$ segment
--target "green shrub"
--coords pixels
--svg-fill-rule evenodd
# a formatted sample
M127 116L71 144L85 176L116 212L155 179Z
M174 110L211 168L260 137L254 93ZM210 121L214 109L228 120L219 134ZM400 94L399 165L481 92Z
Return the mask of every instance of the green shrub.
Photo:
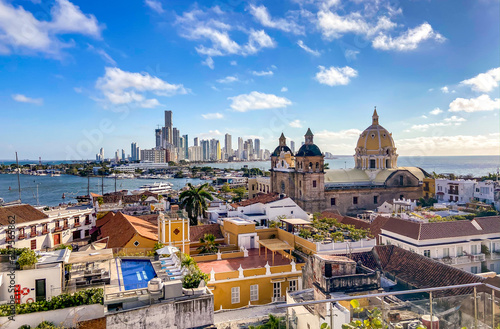
M38 260L36 253L34 251L26 249L22 252L17 261L21 268L24 266L30 266L35 264L39 261Z
M63 294L53 297L48 301L40 301L24 304L16 304L16 314L24 314L47 311L84 305L103 304L103 288L95 288L79 291L73 294ZM0 316L11 316L11 310L10 305L0 305Z

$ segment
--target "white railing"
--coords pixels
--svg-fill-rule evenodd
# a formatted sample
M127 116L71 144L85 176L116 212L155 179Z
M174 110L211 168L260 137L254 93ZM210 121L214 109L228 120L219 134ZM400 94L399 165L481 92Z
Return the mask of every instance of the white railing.
M272 302L282 302L286 301L286 296L283 296L279 297L272 297Z
M317 252L328 251L348 251L354 249L369 248L369 249L373 248L376 244L376 239L361 239L363 240L352 242L334 242L326 243L316 242L316 248Z
M457 256L459 257L455 257L456 261L456 264L466 264L471 262L471 258L470 260L469 256Z
M498 251L494 252L493 251L490 255L490 258L493 260L500 259L500 252Z
M477 262L484 261L485 259L485 254L480 253L482 254L471 255L470 257L472 262Z

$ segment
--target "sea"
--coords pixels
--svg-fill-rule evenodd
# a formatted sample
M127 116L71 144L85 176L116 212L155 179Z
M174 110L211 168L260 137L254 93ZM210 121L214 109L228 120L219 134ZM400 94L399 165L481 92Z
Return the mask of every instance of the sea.
M115 191L115 179L109 178L91 177L89 183L87 178L70 175L62 175L58 177L20 175L21 187L21 198L23 203L53 206L63 203L74 202L77 195L86 195L88 183L91 192L102 193L101 184L104 183L104 193ZM401 167L410 166L419 167L430 173L434 172L443 174L468 175L479 177L498 172L500 167L500 156L437 156L433 157L421 156L399 156L397 165ZM19 199L17 175L7 174L0 174L0 198L7 202ZM208 166L223 169L239 169L243 167L270 170L270 161L253 161L251 162L232 162L196 164L198 166ZM160 180L148 179L118 179L116 183L116 190L134 190L145 184L151 184ZM338 156L332 159L325 160L330 169L345 169L354 167L354 161L352 156ZM207 181L185 178L177 179L173 178L166 180L173 184L173 189L177 190L189 183L196 185ZM56 164L65 163L65 161L48 161L43 164ZM24 160L20 163L37 163L38 161ZM0 161L0 163L9 164L13 161ZM61 198L64 193L65 199Z

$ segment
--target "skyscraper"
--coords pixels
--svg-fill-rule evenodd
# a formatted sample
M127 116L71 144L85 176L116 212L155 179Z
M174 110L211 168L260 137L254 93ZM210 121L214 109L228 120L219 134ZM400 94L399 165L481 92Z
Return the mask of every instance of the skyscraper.
M121 161L125 161L126 159L125 152L123 148L121 151Z
M226 133L225 136L225 146L224 144L226 155L227 155L226 158L228 158L233 155L232 142L232 137L230 134Z
M155 142L156 140L155 146L157 149L162 147L162 129L155 129Z
M132 142L131 145L131 161L136 161L137 159L137 144L136 142Z
M187 135L183 135L184 142L183 144L184 152L184 156L187 160L188 158L189 153L188 150L189 145L188 140L188 135L186 134Z
M165 111L165 127L169 128L168 127L172 128L172 111Z
M260 158L260 139L255 139L254 142L254 153L259 160Z
M165 125L163 134L163 138L165 142L166 143L173 144L173 128L172 115L172 111L165 111ZM164 145L165 148L168 145Z
M295 143L294 141L290 141L290 148L293 154L294 152L295 154Z
M239 159L243 159L243 151L244 149L243 138L239 137L238 138L238 157Z
M194 139L194 146L200 146L199 143L199 139L200 138L196 137Z

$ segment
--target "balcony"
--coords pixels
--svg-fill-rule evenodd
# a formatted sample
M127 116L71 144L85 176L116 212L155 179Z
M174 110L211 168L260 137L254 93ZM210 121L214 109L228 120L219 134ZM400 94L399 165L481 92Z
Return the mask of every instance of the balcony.
M85 225L91 225L91 221L89 220L85 220Z
M56 227L55 226L54 232L58 232L62 231L62 227L60 226Z
M48 234L50 232L46 229L42 230L42 235Z
M65 230L69 229L69 225L67 224L66 223L63 227L64 231Z
M485 254L478 254L474 255L470 255L471 262L480 262L485 261Z
M459 256L455 257L450 257L436 258L433 260L449 265L451 265L466 264L471 262L471 260L470 256Z
M31 232L30 235L30 237L34 237L38 236L38 233L36 232Z
M468 257L470 256L460 256L456 257L456 262L457 260L456 264L466 264L471 262L470 258Z
M74 227L79 227L82 225L78 222L75 222L74 225Z
M26 238L28 237L24 234L20 234L18 238L18 240L21 240Z
M497 252L493 252L490 254L490 258L491 260L495 260L500 259L500 251L495 251Z

